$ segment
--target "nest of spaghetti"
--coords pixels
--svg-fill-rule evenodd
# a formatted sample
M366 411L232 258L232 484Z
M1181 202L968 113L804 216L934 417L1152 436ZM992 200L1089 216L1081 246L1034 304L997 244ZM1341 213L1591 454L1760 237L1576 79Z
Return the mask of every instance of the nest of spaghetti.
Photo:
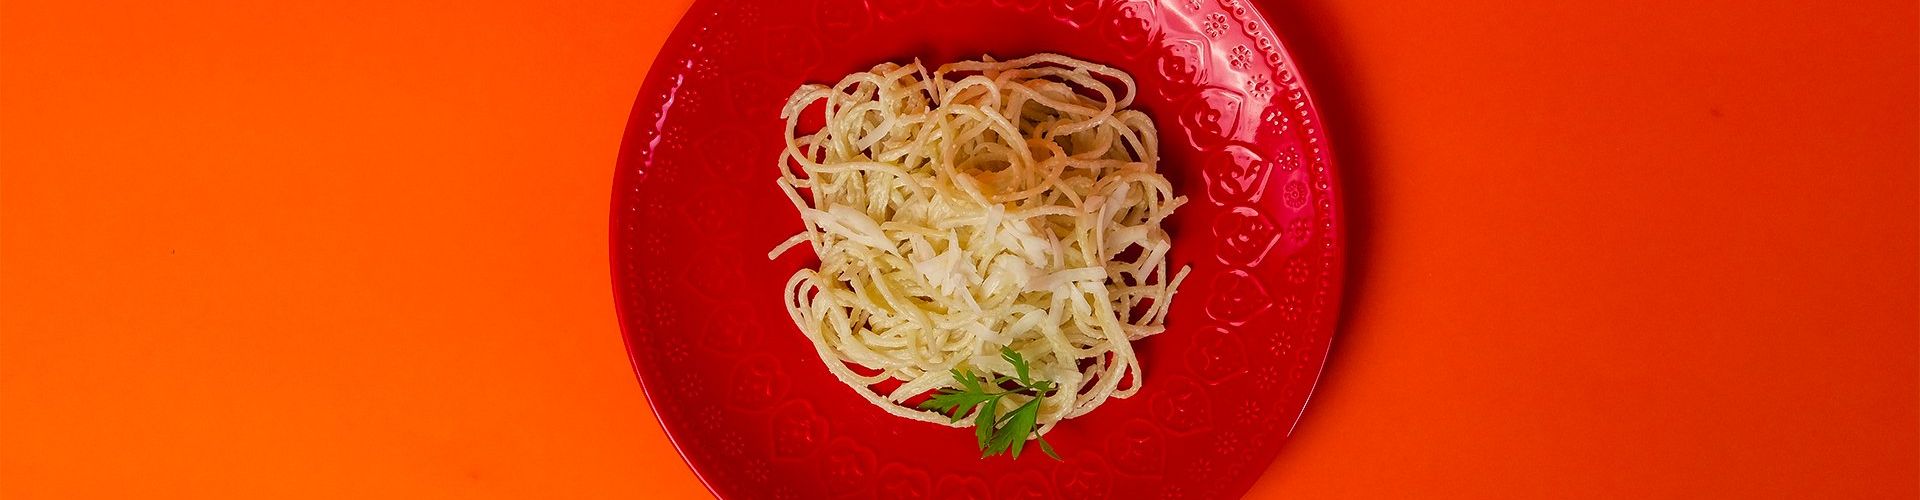
M961 387L954 372L1013 375L1015 369L1001 349L1011 349L1030 365L1031 376L1056 386L1050 393L998 401L1009 407L1040 397L1039 432L1092 411L1111 398L1129 398L1146 382L1133 342L1162 332L1171 301L1187 269L1169 275L1170 238L1162 223L1185 201L1158 170L1160 140L1148 115L1130 108L1137 90L1130 76L1116 69L1059 55L1043 54L1007 61L988 58L939 66L885 63L829 86L807 85L796 90L781 112L787 124L777 183L799 213L805 229L772 251L770 258L806 245L819 257L818 267L799 269L788 282L783 296L795 325L811 340L826 368L873 404L901 417L959 427L973 425L912 404L930 392Z

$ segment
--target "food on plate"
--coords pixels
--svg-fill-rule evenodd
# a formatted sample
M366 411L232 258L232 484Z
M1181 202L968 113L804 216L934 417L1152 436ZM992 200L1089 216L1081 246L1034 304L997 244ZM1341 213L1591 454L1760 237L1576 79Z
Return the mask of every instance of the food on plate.
M1117 69L1060 55L1042 54L1005 61L986 58L928 68L919 63L884 63L830 85L804 85L794 92L781 113L787 124L777 183L799 213L805 229L771 251L770 259L805 245L820 258L817 267L799 269L786 284L784 300L795 325L811 340L828 370L869 401L896 416L957 427L972 426L984 455L1020 451L1062 421L1089 413L1109 399L1135 395L1145 380L1133 342L1162 332L1174 293L1188 270L1169 274L1170 238L1162 223L1185 201L1158 170L1159 143L1153 120L1131 106L1137 91L1131 77ZM817 131L801 125L821 117Z

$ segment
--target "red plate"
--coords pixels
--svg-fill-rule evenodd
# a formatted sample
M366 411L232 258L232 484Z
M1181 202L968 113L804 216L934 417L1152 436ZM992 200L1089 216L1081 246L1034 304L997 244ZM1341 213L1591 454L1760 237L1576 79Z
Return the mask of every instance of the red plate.
M838 0L702 1L692 6L659 55L634 106L619 159L612 210L612 260L617 303L633 364L659 420L685 459L714 493L725 498L951 498L1234 497L1243 493L1272 460L1300 415L1322 367L1339 303L1343 247L1335 169L1321 123L1292 62L1259 10L1247 0L1079 1ZM783 129L778 110L795 87L807 82L831 83L883 61L923 60L932 65L991 54L1005 59L1039 52L1056 52L1122 68L1138 80L1143 108L1162 130L1163 171L1190 201L1168 223L1175 240L1171 263L1194 267L1172 308L1166 332L1137 344L1145 375L1141 392L1065 423L1047 437L1066 459L1057 463L1041 455L980 460L970 431L900 419L870 405L831 376L782 308L782 283L808 261L803 250L770 262L765 253L802 227L774 182Z

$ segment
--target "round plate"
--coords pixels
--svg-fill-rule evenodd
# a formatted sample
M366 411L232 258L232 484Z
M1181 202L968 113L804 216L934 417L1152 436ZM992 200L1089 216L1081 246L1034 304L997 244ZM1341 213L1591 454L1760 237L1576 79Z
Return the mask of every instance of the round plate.
M1301 413L1323 364L1339 303L1343 246L1335 166L1320 120L1290 58L1258 9L1248 0L1079 1L983 0L786 0L763 2L701 0L691 7L657 58L633 109L618 162L612 211L612 269L620 318L633 364L660 423L689 464L716 495L726 498L953 498L1236 497L1267 468ZM1168 223L1175 240L1170 263L1194 269L1173 303L1166 332L1137 343L1145 384L1138 394L1066 422L1047 436L1065 462L1040 455L980 459L971 431L900 419L872 406L832 377L781 305L782 284L812 257L803 250L769 262L766 252L802 228L799 218L774 183L782 135L781 104L803 82L830 83L880 62L920 59L931 65L992 55L1003 59L1051 51L1121 68L1138 79L1138 103L1162 132L1163 171L1189 201Z

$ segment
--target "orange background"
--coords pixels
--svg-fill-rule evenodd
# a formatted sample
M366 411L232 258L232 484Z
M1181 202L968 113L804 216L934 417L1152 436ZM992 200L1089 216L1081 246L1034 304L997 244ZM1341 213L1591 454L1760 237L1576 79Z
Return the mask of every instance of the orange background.
M652 56L688 2L111 2L6 0L0 6L0 433L0 498L693 498L706 494L654 423L628 367L612 309L605 248L610 175L626 115ZM1291 444L1254 489L1253 497L1767 497L1914 498L1920 495L1920 246L1919 15L1913 1L1441 2L1279 0L1266 4L1316 87L1345 170L1353 232L1350 307L1324 382Z

